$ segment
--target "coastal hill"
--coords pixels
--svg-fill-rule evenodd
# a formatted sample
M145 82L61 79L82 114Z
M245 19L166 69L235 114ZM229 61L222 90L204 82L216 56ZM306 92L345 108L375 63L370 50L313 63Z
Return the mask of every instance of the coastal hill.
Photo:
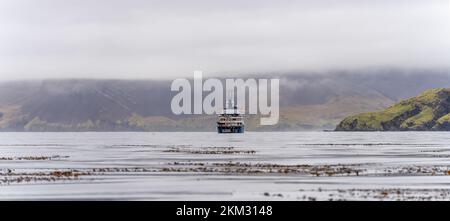
M192 131L215 131L217 115L173 115L170 106L171 99L177 92L170 91L171 80L144 80L50 79L48 80L35 80L0 82L0 131ZM450 75L446 72L418 71L414 73L388 70L381 70L364 73L296 73L280 75L280 108L280 119L278 124L271 126L259 126L260 116L246 115L245 122L247 131L279 131L332 130L346 117L355 114L382 110L405 98L413 96L428 88L443 87L450 84ZM268 78L273 77L260 75L257 77ZM252 76L241 76L245 79Z
M170 106L171 98L177 93L170 91L170 81L136 80L86 80L51 80L20 82L11 82L0 85L0 131L152 131L215 131L217 115L173 115ZM348 115L366 111L380 110L394 103L392 99L372 89L342 85L335 81L325 82L319 79L294 79L290 78L280 82L280 119L278 124L271 126L259 126L260 115L245 115L246 130L259 131L280 131L333 129L342 118Z
M440 130L450 131L450 89L438 88L428 90L416 97L404 100L382 111L365 113L359 114L345 118L336 128L336 131L417 131Z

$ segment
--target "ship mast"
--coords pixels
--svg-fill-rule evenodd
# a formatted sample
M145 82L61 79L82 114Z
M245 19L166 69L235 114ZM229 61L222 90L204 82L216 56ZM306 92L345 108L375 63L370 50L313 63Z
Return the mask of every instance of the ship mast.
M226 105L226 109L233 109L235 108L234 95L234 90L230 90L227 92Z

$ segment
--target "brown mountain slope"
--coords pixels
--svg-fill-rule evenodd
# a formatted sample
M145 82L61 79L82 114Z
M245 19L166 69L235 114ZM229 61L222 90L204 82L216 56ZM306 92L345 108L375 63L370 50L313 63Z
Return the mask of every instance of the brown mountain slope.
M0 83L0 130L5 131L214 131L216 116L196 115L172 115L170 108L170 101L175 92L170 92L170 82L115 80L45 80L47 81ZM247 130L313 130L332 129L336 123L346 115L367 111L379 110L392 104L392 100L375 90L332 80L316 78L318 79L282 79L280 87L280 120L277 125L261 127L259 123L259 116L246 116Z

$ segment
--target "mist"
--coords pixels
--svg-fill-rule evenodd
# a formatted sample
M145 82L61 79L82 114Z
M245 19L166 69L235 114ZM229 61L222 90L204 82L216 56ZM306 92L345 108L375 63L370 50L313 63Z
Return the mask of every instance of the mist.
M144 78L167 79L190 76L194 70L202 70L205 74L219 75L284 72L325 72L331 70L353 70L388 67L410 70L421 69L444 69L450 66L450 8L448 0L412 1L325 0L317 1L308 0L300 1L200 1L160 1L122 0L81 1L71 0L64 1L50 0L4 0L0 5L0 80L55 78L105 78L134 79Z

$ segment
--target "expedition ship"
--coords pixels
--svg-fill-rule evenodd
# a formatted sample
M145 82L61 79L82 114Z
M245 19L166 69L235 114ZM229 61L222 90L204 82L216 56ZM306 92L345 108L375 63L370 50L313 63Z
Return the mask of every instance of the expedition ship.
M217 127L218 133L244 133L244 127L245 127L243 118L243 114L241 114L237 107L237 106L234 105L234 101L231 100L227 101L226 106L221 114L219 114L219 118L217 122Z

